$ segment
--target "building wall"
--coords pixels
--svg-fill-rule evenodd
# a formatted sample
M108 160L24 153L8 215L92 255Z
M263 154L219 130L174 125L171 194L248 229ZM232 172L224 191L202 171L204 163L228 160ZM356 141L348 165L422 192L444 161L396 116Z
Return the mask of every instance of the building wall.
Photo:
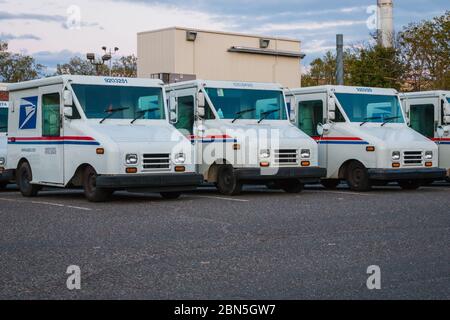
M138 75L146 77L153 73L164 72L187 74L194 74L200 79L270 82L277 82L289 87L300 87L300 59L295 57L288 57L232 52L228 52L229 47L236 46L259 48L260 36L256 36L228 33L205 31L197 30L197 37L195 41L186 41L186 29L180 28L174 28L153 32L138 34ZM290 51L300 53L300 42L296 40L263 37L271 40L268 49ZM164 42L163 35L169 35L165 41L173 44L173 52L165 52L167 61L163 61L163 57L158 57L162 52L155 52L156 48L149 43L157 39L158 43ZM169 70L160 70L163 68L169 68Z

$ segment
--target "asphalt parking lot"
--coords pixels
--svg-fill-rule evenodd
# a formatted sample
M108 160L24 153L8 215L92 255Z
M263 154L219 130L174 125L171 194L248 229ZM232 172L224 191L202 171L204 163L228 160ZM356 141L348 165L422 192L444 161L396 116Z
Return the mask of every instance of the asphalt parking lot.
M184 195L178 200L164 200L153 194L117 193L110 203L88 203L80 191L44 191L36 198L24 198L12 188L0 193L0 299L94 299L98 298L115 299L325 299L450 299L450 185L439 184L408 192L393 186L378 188L368 193L355 193L342 186L337 191L327 191L318 186L310 186L301 194L293 195L257 187L248 188L240 197L224 197L209 188ZM381 269L381 290L369 290L366 285L367 267L375 264ZM78 265L81 270L81 289L69 291L66 286L68 265Z

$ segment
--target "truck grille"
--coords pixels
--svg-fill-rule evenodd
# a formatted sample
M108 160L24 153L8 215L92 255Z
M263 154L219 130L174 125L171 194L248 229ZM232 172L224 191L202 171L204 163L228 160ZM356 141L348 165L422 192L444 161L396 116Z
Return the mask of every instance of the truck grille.
M403 154L403 165L408 166L422 166L423 164L423 155L422 151L404 151Z
M298 164L298 154L296 149L278 149L280 150L275 150L275 164L282 165L294 165Z
M143 169L146 170L166 170L170 169L170 155L168 154L143 154Z

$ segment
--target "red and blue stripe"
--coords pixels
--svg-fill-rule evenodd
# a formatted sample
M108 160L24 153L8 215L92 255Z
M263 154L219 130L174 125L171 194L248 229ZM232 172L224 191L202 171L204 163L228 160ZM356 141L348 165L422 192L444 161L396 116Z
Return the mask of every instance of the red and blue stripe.
M370 144L366 141L358 137L313 137L314 140L319 144L341 145L367 145Z
M67 145L101 145L94 138L85 136L65 136L61 137L8 137L8 144L34 145L62 145L60 144Z
M450 145L450 138L432 138L431 140L438 144L441 144Z

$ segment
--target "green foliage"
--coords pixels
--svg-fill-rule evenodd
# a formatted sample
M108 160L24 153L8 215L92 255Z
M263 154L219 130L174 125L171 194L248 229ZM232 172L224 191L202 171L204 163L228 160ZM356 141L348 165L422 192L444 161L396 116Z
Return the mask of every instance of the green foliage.
M105 64L101 65L95 66L87 60L77 56L71 58L68 63L60 64L57 65L57 75L67 74L78 75L98 75L107 76L110 74L109 70L109 66ZM137 77L137 59L133 54L128 56L123 56L113 63L111 73L112 76L129 77Z
M112 67L112 75L114 76L125 77L137 77L137 58L134 54L132 55L124 56L114 63Z
M0 81L10 83L31 80L41 77L45 68L44 66L35 62L34 58L25 55L12 53L8 51L8 44L5 42L0 42Z

